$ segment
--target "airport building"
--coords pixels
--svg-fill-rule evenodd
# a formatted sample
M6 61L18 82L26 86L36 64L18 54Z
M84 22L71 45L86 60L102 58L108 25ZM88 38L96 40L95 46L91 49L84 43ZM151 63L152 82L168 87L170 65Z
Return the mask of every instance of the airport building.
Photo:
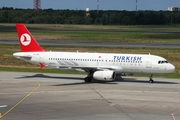
M168 7L168 11L180 11L180 7L176 7L172 6L173 7Z

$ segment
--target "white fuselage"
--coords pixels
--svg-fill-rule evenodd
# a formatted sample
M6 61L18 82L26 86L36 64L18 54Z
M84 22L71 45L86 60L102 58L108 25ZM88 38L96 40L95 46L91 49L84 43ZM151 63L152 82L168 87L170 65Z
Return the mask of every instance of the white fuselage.
M167 60L159 56L152 55L136 54L125 54L105 53L89 53L69 52L20 52L12 54L15 56L15 57L29 62L38 65L41 63L45 65L47 67L58 69L68 69L81 70L85 71L89 69L104 70L112 70L118 74L121 73L148 73L152 74L159 73L170 73L174 71L175 67L171 64L167 62Z

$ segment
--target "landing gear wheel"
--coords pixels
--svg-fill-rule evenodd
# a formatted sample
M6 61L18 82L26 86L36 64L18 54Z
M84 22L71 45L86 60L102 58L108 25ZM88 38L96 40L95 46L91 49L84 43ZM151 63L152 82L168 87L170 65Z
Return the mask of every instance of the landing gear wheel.
M89 77L87 77L83 80L87 83L90 83L92 79Z
M154 80L151 79L149 82L150 83L154 83Z
M149 83L154 83L154 80L152 78L152 74L150 74L149 77L150 81L149 79Z

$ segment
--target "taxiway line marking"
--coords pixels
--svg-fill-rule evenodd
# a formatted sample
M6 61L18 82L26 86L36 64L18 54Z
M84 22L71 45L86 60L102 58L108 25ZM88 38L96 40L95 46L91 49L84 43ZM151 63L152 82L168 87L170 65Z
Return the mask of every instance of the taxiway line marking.
M41 85L39 82L35 82L37 83L37 87L35 88L25 96L18 102L13 106L6 112L4 114L0 114L0 118L3 118L5 116L10 112L21 103L27 98L35 92Z

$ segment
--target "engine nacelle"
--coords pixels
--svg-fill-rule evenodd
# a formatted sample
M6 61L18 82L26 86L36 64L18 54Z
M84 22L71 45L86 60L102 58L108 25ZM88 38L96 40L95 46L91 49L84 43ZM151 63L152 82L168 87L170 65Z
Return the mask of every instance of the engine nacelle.
M115 79L116 75L117 74L113 71L109 71L111 70L107 71L98 71L94 72L93 77L93 78L97 80L108 81L113 81Z

